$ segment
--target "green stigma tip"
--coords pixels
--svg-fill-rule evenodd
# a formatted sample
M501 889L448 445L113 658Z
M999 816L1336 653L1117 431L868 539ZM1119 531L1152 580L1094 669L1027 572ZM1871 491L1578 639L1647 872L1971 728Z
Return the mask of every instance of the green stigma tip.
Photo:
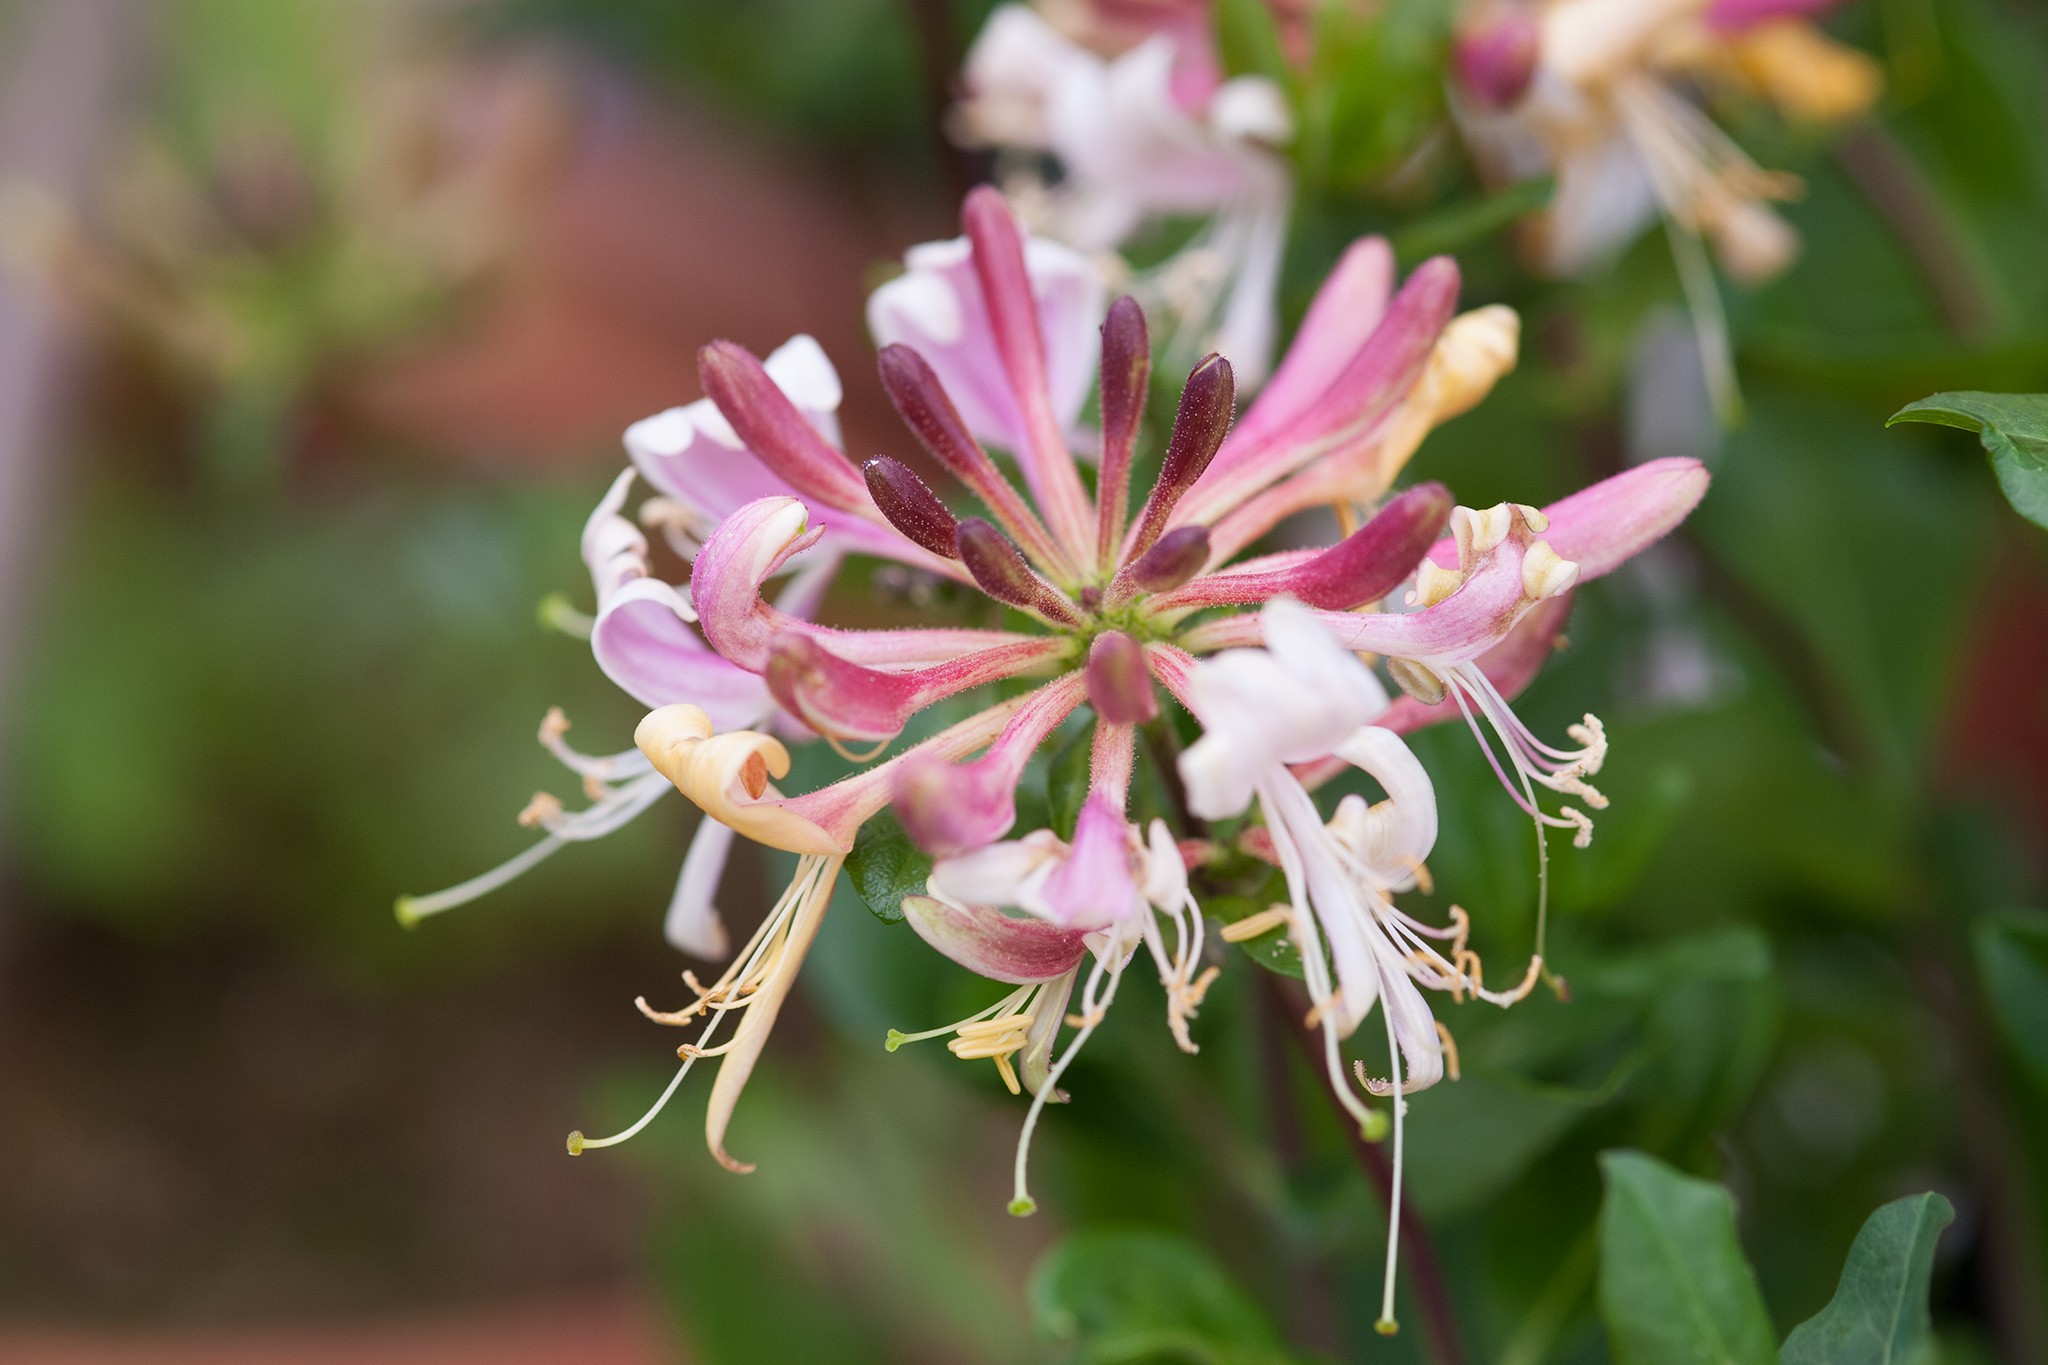
M1396 1335L1399 1329L1397 1322L1391 1318L1380 1318L1374 1323L1375 1331L1380 1335L1390 1337Z
M400 925L408 930L416 927L421 918L414 910L415 900L412 896L400 895L394 902L394 915Z
M584 1134L580 1131L572 1131L568 1136L566 1142L567 1153L572 1156L580 1156L584 1150L585 1140Z
M896 1029L891 1028L888 1032L885 1042L885 1048L887 1052L894 1053L904 1042L908 1041L908 1036Z
M1027 1196L1013 1200L1008 1206L1007 1211L1014 1216L1021 1217L1028 1217L1036 1212L1036 1201Z
M1366 1141L1376 1143L1385 1139L1391 1131L1391 1120L1383 1110L1368 1110L1367 1116L1360 1124L1361 1134Z

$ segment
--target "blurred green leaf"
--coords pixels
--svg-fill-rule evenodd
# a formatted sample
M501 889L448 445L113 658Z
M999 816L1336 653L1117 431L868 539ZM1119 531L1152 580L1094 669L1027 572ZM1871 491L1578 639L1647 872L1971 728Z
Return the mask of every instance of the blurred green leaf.
M1047 787L1050 828L1063 839L1071 840L1074 836L1081 809L1087 798L1094 728L1092 722L1076 730L1054 753L1047 772Z
M933 861L913 845L898 821L886 810L869 819L861 828L846 862L847 875L864 903L875 916L888 924L903 920L902 900L909 895L924 893Z
M1191 1362L1197 1365L1283 1365L1291 1359L1270 1322L1197 1245L1166 1233L1135 1230L1088 1230L1071 1235L1048 1252L1033 1270L1028 1295L1041 1333L1068 1348L1079 1365L1134 1365L1138 1362Z
M1927 1302L1932 1263L1940 1231L1953 1220L1953 1208L1942 1195L1927 1193L1890 1202L1871 1215L1852 1244L1836 1293L1821 1312L1792 1330L1780 1355L1784 1365L1923 1365L1939 1357Z
M1391 235L1390 242L1401 265L1406 268L1434 255L1461 251L1549 203L1556 183L1551 177L1544 176L1518 182L1497 192L1453 203L1415 220Z
M1681 1361L1715 1365L1771 1365L1777 1359L1770 1322L1752 1272L1735 1237L1733 1198L1720 1186L1687 1176L1640 1152L1611 1151L1600 1157L1606 1188L1600 1216L1599 1297L1617 1358L1625 1365L1667 1365Z
M1918 422L1950 426L1976 432L1991 461L2002 492L2017 511L2035 523L2048 528L2048 395L2014 395L1966 391L1939 393L1899 410L1886 423Z
M1978 966L1990 1001L2017 1055L2039 1081L2048 1085L2048 913L2031 910L2013 910L1987 917L1975 926L1974 939Z
M1225 69L1231 76L1256 75L1284 83L1287 77L1287 67L1282 53L1273 10L1262 0L1218 0L1216 7L1216 30L1218 49Z

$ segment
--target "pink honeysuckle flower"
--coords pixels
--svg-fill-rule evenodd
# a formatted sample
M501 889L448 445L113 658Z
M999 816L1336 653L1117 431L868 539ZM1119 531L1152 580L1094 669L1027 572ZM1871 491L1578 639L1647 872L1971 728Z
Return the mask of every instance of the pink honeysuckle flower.
M788 494L791 487L745 444L710 400L700 400L634 423L623 438L633 464L616 478L585 525L581 549L592 580L598 611L582 624L600 668L627 693L651 708L686 700L701 706L721 730L785 722L792 733L809 733L781 713L764 679L718 654L696 629L697 613L686 591L650 574L644 530L622 514L637 472L662 495L643 507L642 520L661 529L679 554L694 560L703 538L739 508L758 498ZM581 780L592 805L572 813L551 797L535 797L520 822L544 830L544 838L497 868L441 892L398 899L397 914L408 925L500 889L569 843L597 839L622 827L673 787L634 749L604 757L582 754L566 744L567 719L552 709L541 727L541 742ZM729 941L714 902L734 832L707 818L694 833L665 920L665 937L681 951L710 960L724 959ZM774 351L761 368L807 424L827 443L836 443L842 390L837 373L814 339L799 335ZM893 529L842 517L801 572L790 576L773 609L791 621L812 615L847 552L901 557L905 547Z
M1262 809L1268 828L1239 835L1245 849L1269 849L1298 888L1300 942L1331 945L1319 1001L1332 1057L1376 997L1389 1000L1410 1086L1435 1078L1439 1054L1415 986L1467 988L1460 936L1451 973L1375 962L1373 943L1438 935L1381 905L1418 875L1436 829L1427 786L1386 729L1387 691L1352 653L1376 655L1405 697L1485 721L1511 754L1518 794L1541 823L1584 831L1587 816L1537 805L1537 787L1596 806L1597 721L1577 751L1545 746L1508 709L1506 667L1557 633L1559 607L1588 567L1602 573L1673 527L1702 495L1706 474L1689 461L1644 468L1556 504L1554 522L1530 507L1460 508L1435 484L1388 496L1392 482L1429 429L1477 402L1514 361L1514 315L1497 307L1456 315L1457 269L1447 259L1424 263L1398 291L1384 242L1357 244L1323 290L1273 383L1237 424L1234 368L1218 355L1192 367L1150 487L1130 486L1152 360L1144 311L1123 297L1101 318L1094 487L1084 478L1054 350L1074 343L1052 280L1061 260L1029 246L1001 195L981 188L963 206L965 258L947 262L944 283L981 338L937 363L903 340L881 348L880 378L914 440L955 485L943 498L905 462L883 455L856 469L781 376L725 342L705 348L703 368L715 413L779 486L682 539L693 556L689 594L649 586L641 533L621 515L626 482L613 486L586 536L603 619L618 622L600 659L654 708L605 777L671 783L722 829L799 856L796 879L719 979L653 1019L700 1028L657 1104L625 1132L571 1149L612 1145L645 1128L700 1058L719 1057L705 1137L722 1164L730 1118L863 824L887 809L934 863L925 891L904 906L919 936L958 963L1017 989L944 1033L957 1055L995 1061L1007 1084L1030 1093L1011 1207L1029 1211L1024 1173L1030 1135L1067 1065L1103 1017L1129 959L1145 944L1165 984L1171 1033L1192 1051L1191 1021L1214 972L1187 867L1205 855L1157 821L1140 830L1130 809L1139 730L1177 702L1206 727L1185 765L1196 814ZM869 552L839 532L894 537L879 552L947 576L1005 609L1014 629L850 629L814 620L813 567ZM1095 717L1087 792L1073 833L1013 829L1026 764L1084 705ZM808 792L785 793L790 754L770 723L873 750L850 776ZM1237 559L1283 515L1335 501L1360 524L1335 546ZM1346 804L1323 826L1302 782L1332 757L1378 776L1395 805ZM984 414L1009 414L1019 486L988 452L943 374L961 369ZM948 728L883 757L915 715L939 698L987 697ZM683 476L657 506L710 504ZM1079 987L1079 1016L1063 1048L1067 1002ZM1373 1111L1347 1090L1345 1103L1370 1127Z
M1733 410L1734 390L1720 301L1699 242L1706 241L1725 273L1743 284L1767 280L1788 267L1800 248L1797 234L1769 205L1799 193L1797 178L1761 169L1707 114L1694 93L1702 88L1756 94L1797 120L1836 123L1867 111L1881 90L1878 66L1866 55L1832 41L1809 20L1828 5L1811 0L1467 0L1452 60L1459 123L1484 176L1505 183L1554 174L1556 190L1530 236L1539 263L1556 275L1582 275L1601 268L1660 217L1668 224L1681 279L1707 354L1709 380L1725 413Z
M1007 4L994 11L965 60L955 131L969 145L1022 155L1027 166L1010 178L1040 229L1084 252L1107 253L1162 217L1191 214L1209 220L1191 243L1136 281L1136 291L1152 310L1174 320L1170 355L1184 360L1209 349L1225 354L1248 389L1265 378L1277 333L1276 295L1292 187L1285 161L1273 150L1292 136L1292 119L1280 88L1260 76L1222 79L1205 6L1153 6L1147 23L1095 27L1134 38L1131 45L1106 57L1024 5ZM1050 187L1037 179L1036 165L1048 154L1059 161L1063 176Z

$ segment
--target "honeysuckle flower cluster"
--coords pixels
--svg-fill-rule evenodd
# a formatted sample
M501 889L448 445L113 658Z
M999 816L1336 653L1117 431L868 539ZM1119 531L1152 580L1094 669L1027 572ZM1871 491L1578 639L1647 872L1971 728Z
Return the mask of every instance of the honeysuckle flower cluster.
M1144 310L1128 296L1103 307L1083 261L1024 235L1003 196L984 187L965 200L962 239L914 248L905 274L872 297L881 383L946 495L896 456L852 462L835 439L839 383L816 345L800 337L766 359L719 341L699 354L706 399L636 425L626 437L633 460L592 516L583 541L599 605L589 633L599 665L650 710L627 753L598 758L569 749L552 714L541 738L584 779L592 802L577 813L539 797L527 813L546 838L504 869L408 908L416 917L489 888L560 846L614 829L672 785L705 813L671 916L671 936L705 957L725 956L708 889L733 834L797 856L793 880L713 982L684 973L690 995L673 1010L636 1002L653 1021L690 1030L676 1075L641 1120L603 1140L571 1135L572 1153L620 1142L645 1128L700 1060L716 1059L705 1137L717 1161L747 1171L725 1148L728 1126L864 824L888 810L933 863L925 888L900 907L916 934L948 958L1012 990L968 1018L888 1043L944 1037L959 1058L988 1061L1029 1104L1018 1143L1011 1210L1027 1213L1030 1136L1141 951L1165 988L1168 1027L1181 1048L1218 970L1199 897L1202 871L1228 849L1277 866L1287 899L1223 931L1230 940L1283 929L1300 954L1331 1087L1369 1136L1391 1129L1399 1169L1406 1094L1435 1083L1456 1059L1422 992L1513 1003L1539 979L1540 954L1513 991L1486 987L1463 911L1437 926L1398 909L1394 897L1425 883L1438 820L1431 783L1400 734L1445 719L1464 719L1530 817L1587 839L1606 739L1590 715L1559 748L1530 732L1508 705L1552 648L1576 584L1605 574L1682 521L1707 485L1696 461L1657 460L1550 505L1459 509L1439 484L1391 489L1425 434L1480 399L1515 360L1515 315L1498 307L1457 314L1458 270L1447 258L1424 262L1400 286L1383 240L1356 242L1324 285L1272 381L1237 420L1233 366L1213 354L1188 373L1154 477L1138 478L1152 352ZM850 555L892 560L985 595L1014 628L849 629L814 621L822 584ZM1072 832L1017 827L1017 791L1031 757L1084 708L1093 720L1087 791ZM1164 705L1185 707L1202 734L1178 759L1186 826L1132 818L1139 728L1170 723ZM1357 528L1329 547L1248 554L1283 518L1326 504L1345 509ZM786 792L790 738L803 733L858 756L853 774L809 792ZM1346 1071L1341 1051L1379 1004L1389 1045L1388 1076ZM895 744L920 710L972 693L980 707L915 743ZM1312 793L1348 768L1368 774L1386 798L1344 797L1326 820ZM644 525L691 561L688 588L653 577ZM636 477L656 488L634 524L623 511ZM1076 434L1093 369L1100 430Z
M1137 297L1170 328L1169 356L1217 351L1230 360L1239 386L1254 389L1269 373L1278 322L1275 302L1291 197L1291 175L1278 149L1292 137L1292 118L1280 87L1260 76L1223 77L1208 3L1170 0L1164 3L1005 4L994 11L966 58L952 132L966 145L997 150L1004 179L1034 228L1087 253L1105 257L1146 227L1172 215L1206 219L1186 245L1130 282ZM1043 174L1048 156L1058 164L1056 181Z
M1868 110L1880 92L1882 77L1871 58L1828 37L1811 20L1835 0L1467 0L1453 54L1453 88L1465 138L1485 174L1503 182L1553 174L1556 190L1531 234L1537 264L1554 274L1577 275L1600 268L1662 216L1723 396L1730 385L1719 307L1699 244L1703 239L1726 274L1744 284L1768 280L1789 265L1800 249L1796 232L1771 206L1801 190L1797 177L1759 167L1710 117L1700 100L1724 92L1761 98L1791 120L1836 123Z

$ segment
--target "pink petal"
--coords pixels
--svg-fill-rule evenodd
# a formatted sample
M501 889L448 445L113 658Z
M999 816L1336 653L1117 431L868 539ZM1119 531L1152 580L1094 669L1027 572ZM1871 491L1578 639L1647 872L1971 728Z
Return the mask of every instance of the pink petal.
M1365 343L1384 316L1395 270L1392 251L1383 237L1367 237L1354 241L1323 283L1280 366L1239 424L1232 440L1239 445L1256 446L1300 417L1328 388Z
M614 593L598 614L591 635L592 652L603 672L632 697L651 708L685 701L705 709L720 730L752 726L773 709L773 700L761 678L716 655L690 623L682 597L671 585L645 577L629 583Z
M706 641L725 659L752 673L765 669L771 640L786 631L809 635L826 644L841 660L868 665L916 665L941 661L1002 644L1041 639L1002 632L954 629L883 631L847 631L818 626L768 604L762 597L762 585L797 555L817 543L823 529L810 527L808 509L796 497L758 499L730 515L706 540L692 567L692 596Z
M1376 425L1399 405L1423 373L1438 338L1455 309L1459 287L1458 268L1446 257L1426 261L1410 277L1370 336L1320 394L1283 425L1252 442L1235 433L1176 511L1174 524L1211 523L1259 491L1313 460L1336 460L1368 438Z
M1571 610L1572 594L1568 593L1546 600L1528 613L1502 641L1477 659L1479 667L1503 698L1511 700L1526 688L1552 654ZM1406 695L1396 698L1378 724L1397 733L1408 733L1440 722L1460 719L1461 713L1454 702L1447 700L1432 705Z
M1070 674L1033 693L980 760L958 765L926 761L905 766L895 780L892 797L897 816L914 843L937 858L953 857L1000 839L1015 823L1015 790L1029 760L1052 731L1077 707L1086 693L1082 677Z
M1052 980L1070 971L1086 952L1085 931L1061 928L1042 920L1011 917L989 907L962 907L928 896L908 896L902 904L906 920L925 942L954 962L989 979L1020 985Z
M932 366L971 432L982 441L1016 452L1026 445L1025 427L999 354L966 237L914 246L905 256L906 273L878 288L868 299L868 324L878 347L899 343L913 346ZM1097 351L1096 328L1103 314L1101 279L1093 264L1077 252L1044 239L1032 238L1023 247L1045 351L1045 373L1054 413L1063 429L1075 424L1091 385Z
M1099 792L1090 796L1081 811L1072 848L1063 864L1047 879L1041 891L1042 905L1032 908L1062 927L1089 930L1102 928L1130 917L1137 908L1137 891L1129 867L1128 826L1120 807Z
M1372 520L1337 545L1316 555L1289 555L1275 568L1251 567L1209 575L1154 600L1155 610L1263 602L1284 595L1325 610L1346 610L1385 598L1412 575L1449 517L1453 504L1449 491L1434 482L1409 489L1389 502Z
M850 741L877 742L894 738L914 713L940 699L1016 675L1050 661L1066 649L1065 642L1056 638L1027 639L964 655L945 662L901 673L886 673L845 660L808 633L788 631L771 638L763 674L770 691L785 708L822 735ZM848 632L835 637L841 641L857 638L858 633Z
M1550 524L1542 536L1560 556L1579 565L1579 582L1604 576L1676 528L1702 499L1711 479L1701 462L1680 456L1652 460L1572 494L1542 509ZM1455 544L1447 538L1432 547L1430 558L1446 568L1456 564Z

